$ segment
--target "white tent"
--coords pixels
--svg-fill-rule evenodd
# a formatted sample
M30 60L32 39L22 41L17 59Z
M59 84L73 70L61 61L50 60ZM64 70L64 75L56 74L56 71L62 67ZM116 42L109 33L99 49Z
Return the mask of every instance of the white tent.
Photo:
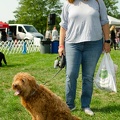
M109 23L111 25L120 25L120 20L115 18L108 15Z

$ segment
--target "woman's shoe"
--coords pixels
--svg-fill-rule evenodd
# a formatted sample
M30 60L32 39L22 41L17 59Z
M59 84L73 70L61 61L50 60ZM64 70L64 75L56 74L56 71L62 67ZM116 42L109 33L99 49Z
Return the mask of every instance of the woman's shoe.
M88 115L93 116L94 114L94 112L89 108L83 108L83 111Z

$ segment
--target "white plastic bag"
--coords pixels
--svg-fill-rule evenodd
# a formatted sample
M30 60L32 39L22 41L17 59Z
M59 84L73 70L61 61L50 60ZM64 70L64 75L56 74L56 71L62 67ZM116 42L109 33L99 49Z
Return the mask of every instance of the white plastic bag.
M102 60L99 67L95 78L94 81L96 87L102 90L110 91L110 92L114 91L112 92L117 92L116 82L115 69L116 66L113 62L109 53L104 53Z

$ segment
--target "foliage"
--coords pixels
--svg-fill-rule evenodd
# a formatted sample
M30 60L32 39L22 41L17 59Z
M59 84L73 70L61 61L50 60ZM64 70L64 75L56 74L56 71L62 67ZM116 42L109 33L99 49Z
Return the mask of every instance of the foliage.
M33 1L27 0L20 0L18 9L13 13L15 13L16 23L20 23L31 24L35 26L39 32L44 33L46 29L47 25L47 19L49 14L52 13L56 13L57 18L56 19L56 23L57 25L59 21L59 17L61 10L60 12L61 6L61 2L60 4L59 0L32 0Z
M118 12L118 7L116 5L118 2L118 0L104 0L104 2L106 6L108 15L118 18L119 18L120 12Z
M40 54L40 52L35 52L37 53L21 54L16 54L6 55L7 63L8 61L8 66L3 65L3 67L0 67L0 104L1 102L0 109L0 120L31 120L31 116L29 114L20 103L20 101L19 97L14 96L14 92L11 88L13 77L16 73L21 72L28 72L36 78L38 84L43 84L47 82L45 85L64 100L65 100L65 69L62 70L57 76L53 78L53 76L57 73L59 69L54 69L53 67L54 61L58 55L56 54ZM80 72L77 85L76 104L76 110L71 113L82 118L82 120L119 120L120 118L120 112L119 114L120 108L120 99L119 101L120 95L120 80L119 82L120 76L120 68L119 70L120 65L119 60L120 62L120 51L118 50L113 50L112 48L111 52L111 56L114 62L114 63L118 65L118 69L116 74L117 80L117 87L118 91L115 95L115 93L111 93L104 91L102 91L98 89L94 86L93 99L92 97L91 109L95 112L95 116L91 117L86 115L85 114L80 108L80 104L81 86L82 82L81 81L81 70ZM98 68L102 55L97 65L97 69Z
M13 24L17 22L14 20L9 20L9 24Z

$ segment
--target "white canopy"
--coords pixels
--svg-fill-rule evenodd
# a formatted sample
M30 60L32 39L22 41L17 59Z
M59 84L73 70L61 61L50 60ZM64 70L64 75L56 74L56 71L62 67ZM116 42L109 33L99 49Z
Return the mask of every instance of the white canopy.
M120 20L115 18L108 15L109 23L111 25L120 25Z

